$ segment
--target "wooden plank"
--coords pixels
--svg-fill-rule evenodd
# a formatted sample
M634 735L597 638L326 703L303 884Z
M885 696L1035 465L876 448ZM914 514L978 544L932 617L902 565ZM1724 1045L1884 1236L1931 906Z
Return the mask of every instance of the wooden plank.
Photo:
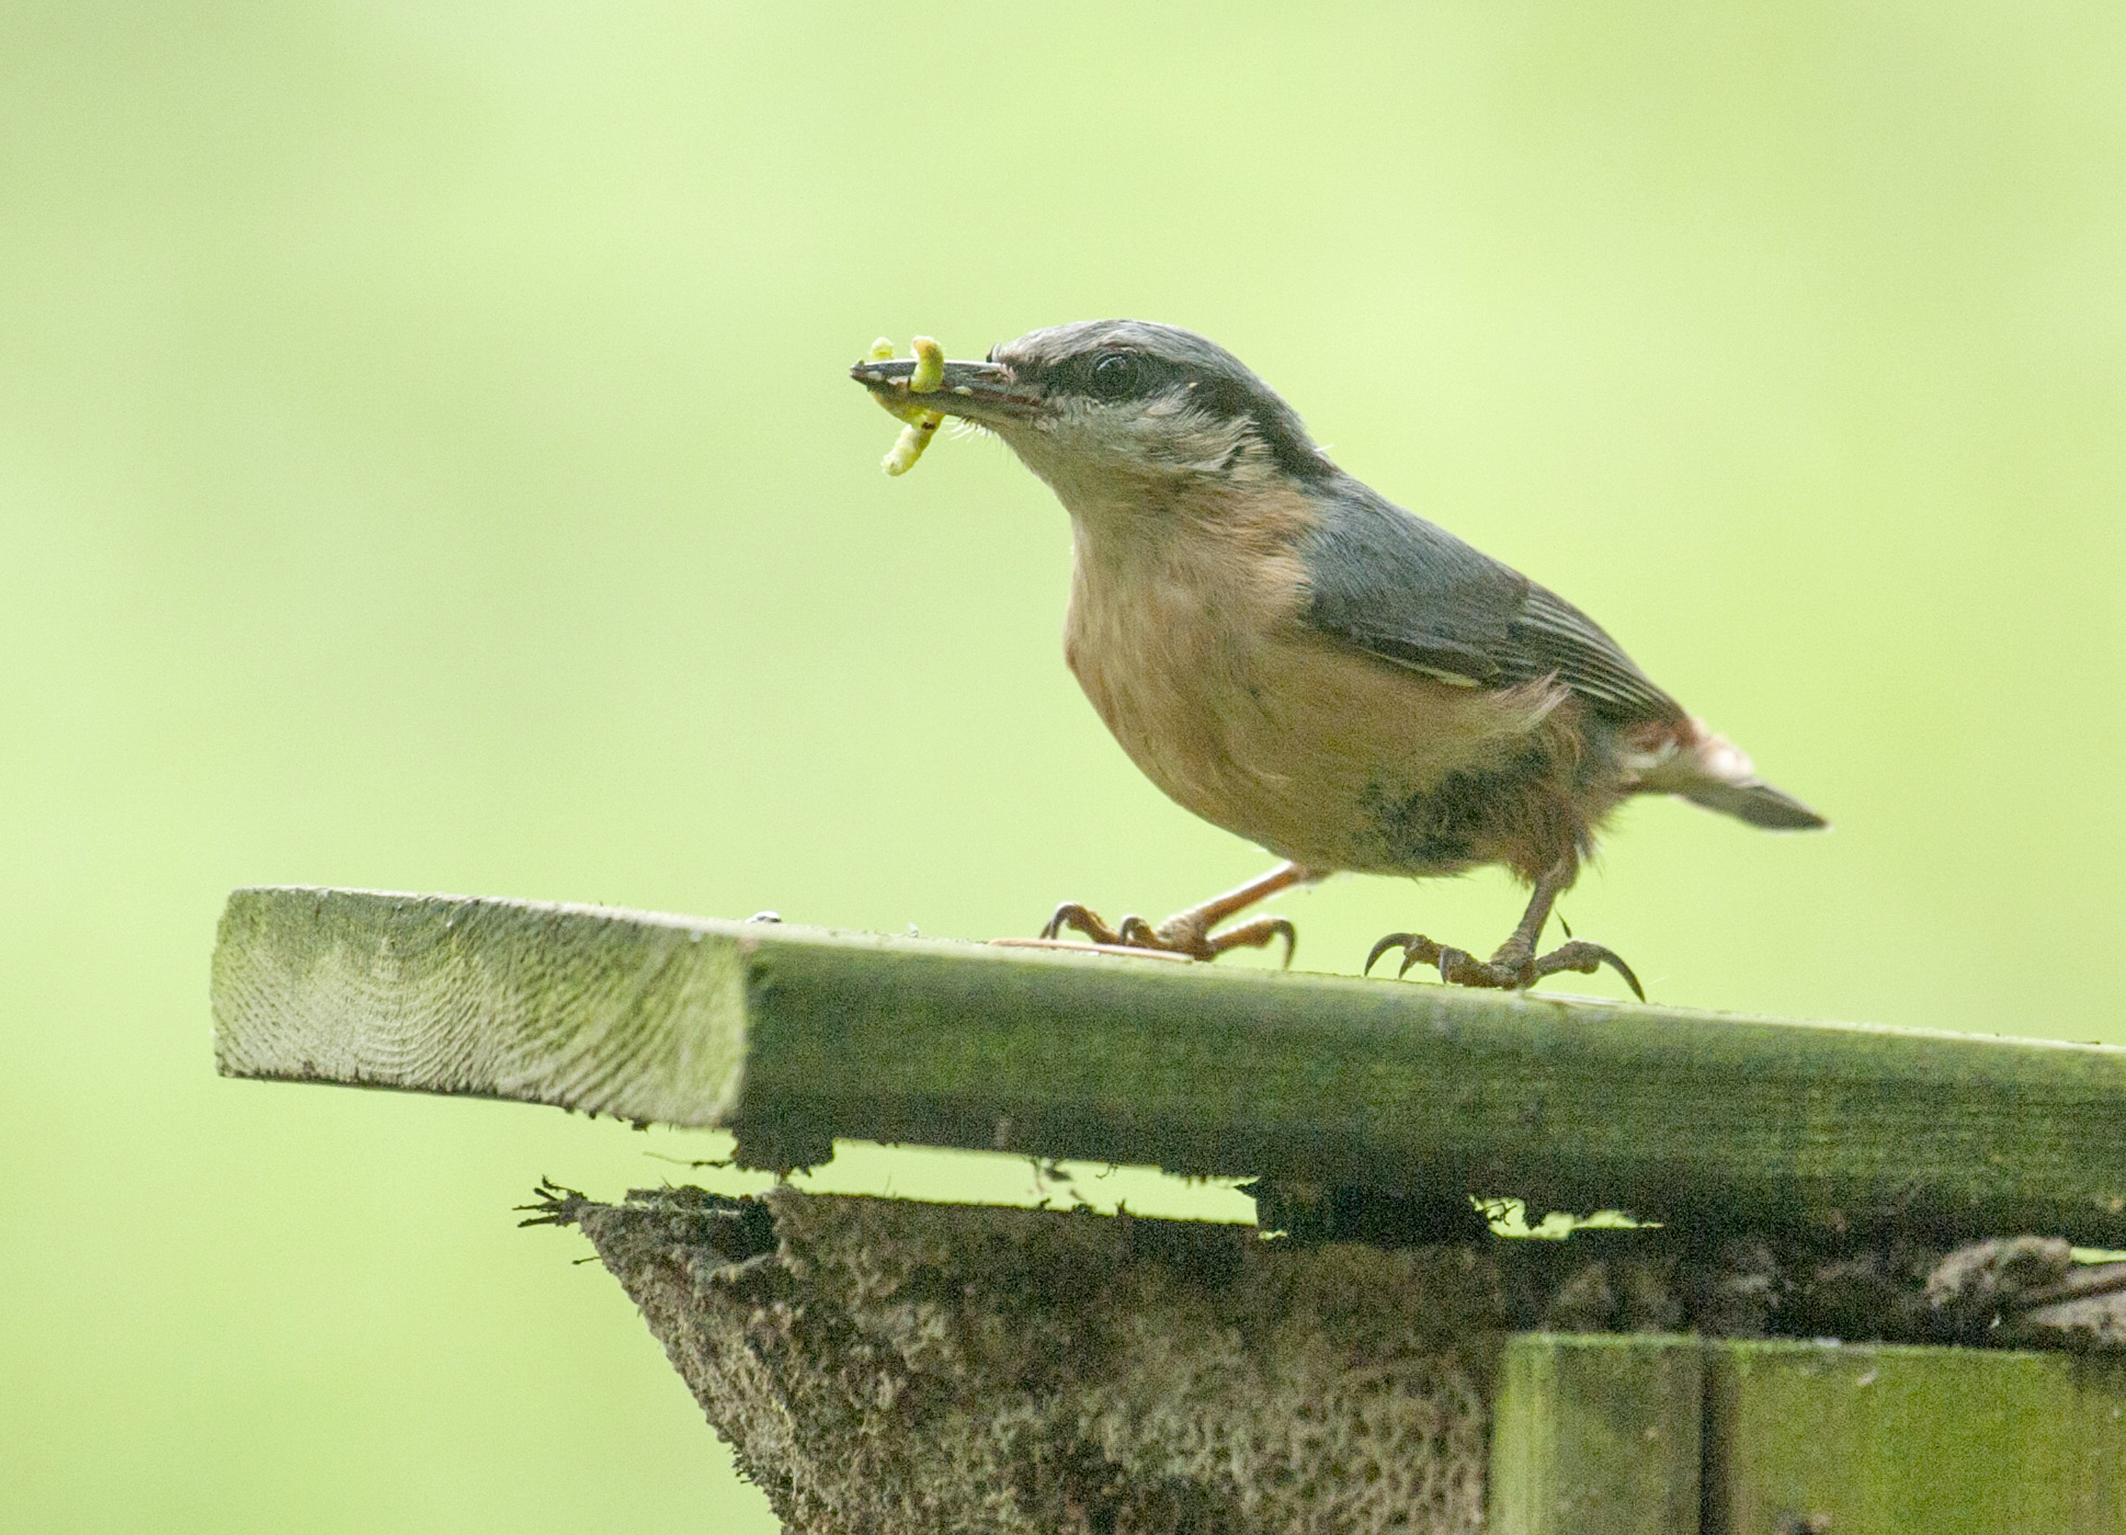
M2126 1535L2126 1362L2000 1350L1740 1342L1709 1346L1707 1353L1707 1535L1829 1531L1837 1535L1935 1535L1965 1531L1996 1535Z
M1527 1334L1509 1339L1502 1362L1494 1418L1489 1490L1490 1528L1500 1535L1698 1535L1700 1514L1701 1351L1697 1339L1653 1336Z
M1349 1184L1522 1196L1533 1211L1623 1208L1676 1220L1711 1207L1728 1220L1890 1220L1954 1232L2042 1231L2097 1245L2126 1242L2126 1050L1843 1024L1812 1024L1351 978L1270 973L491 900L270 887L234 893L223 919L213 978L218 1060L225 1074L490 1095L673 1124L733 1126L751 1165L790 1166L826 1159L833 1135Z

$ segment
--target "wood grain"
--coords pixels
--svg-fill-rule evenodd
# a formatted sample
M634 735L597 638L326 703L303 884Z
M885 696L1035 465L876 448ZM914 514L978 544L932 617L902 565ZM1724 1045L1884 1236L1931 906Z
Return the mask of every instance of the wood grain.
M743 968L738 944L679 920L528 903L322 890L236 891L222 918L212 972L218 1068L224 1075L313 1081L514 1099L680 1125L721 1125L737 1101L744 1037Z

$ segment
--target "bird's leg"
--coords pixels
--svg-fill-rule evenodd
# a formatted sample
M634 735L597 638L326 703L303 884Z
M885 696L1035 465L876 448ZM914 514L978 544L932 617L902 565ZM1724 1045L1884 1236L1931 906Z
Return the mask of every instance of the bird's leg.
M1219 923L1281 890L1317 880L1322 876L1295 863L1286 863L1250 882L1176 914L1155 925L1136 915L1127 916L1114 928L1085 906L1072 902L1059 906L1042 931L1042 939L1054 940L1066 927L1083 934L1095 943L1183 954L1202 961L1238 947L1267 947L1278 937L1285 941L1287 967L1296 948L1296 931L1288 919L1260 917L1215 934L1211 930Z
M1391 934L1376 943L1366 960L1365 973L1388 950L1401 947L1404 957L1398 972L1399 977L1419 962L1435 967L1445 983L1510 990L1530 988L1544 977L1564 971L1593 974L1605 963L1614 968L1641 1001L1645 1000L1643 989L1629 966L1609 948L1582 940L1573 940L1538 958L1534 951L1559 895L1569 886L1577 870L1574 862L1563 862L1539 878L1520 923L1487 963L1478 961L1468 952L1439 944L1425 936L1408 933Z
M1490 962L1492 966L1516 975L1530 962L1559 895L1568 886L1576 871L1570 864L1562 864L1538 879L1522 918L1511 935L1495 952Z

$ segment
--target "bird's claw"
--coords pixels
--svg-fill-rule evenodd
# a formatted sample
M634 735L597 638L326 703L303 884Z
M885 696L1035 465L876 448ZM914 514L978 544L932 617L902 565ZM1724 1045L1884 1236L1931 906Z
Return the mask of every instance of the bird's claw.
M1119 945L1123 942L1121 935L1109 926L1095 913L1080 903L1066 902L1058 906L1038 935L1045 940L1054 940L1067 928L1077 931L1095 943ZM1131 921L1140 919L1125 919L1125 926Z
M1418 933L1390 934L1373 945L1361 973L1366 974L1390 950L1400 948L1403 952L1398 978L1421 962L1436 969L1443 983L1506 990L1528 989L1547 976L1565 971L1593 974L1605 963L1613 967L1640 1001L1646 1000L1644 990L1632 970L1620 957L1606 947L1583 940L1574 940L1543 956L1527 958L1514 965L1498 955L1491 962L1480 962L1466 951L1442 945Z
M1127 947L1164 948L1175 947L1161 941L1161 936L1156 928L1141 916L1133 914L1124 917L1118 929L1118 942Z
M1645 1002L1646 995L1636 975L1623 959L1607 947L1584 940L1574 940L1531 962L1529 967L1533 973L1527 985L1544 976L1564 971L1595 974L1604 963L1613 968L1625 982L1639 1001Z
M1378 942L1369 954L1361 974L1370 973L1372 966L1391 949L1401 948L1404 955L1396 973L1399 979L1420 963L1436 969L1443 983L1510 989L1518 983L1514 972L1496 964L1481 964L1467 951L1440 944L1420 934L1401 933L1388 935Z
M1284 944L1283 968L1290 969L1296 950L1296 928L1290 920L1279 917L1258 917L1210 936L1209 942L1215 955L1237 947L1268 948L1275 940L1282 939Z
M1181 954L1205 962L1238 947L1266 948L1281 937L1285 944L1284 965L1289 968L1296 949L1296 928L1285 918L1259 917L1213 934L1189 911L1156 926L1135 913L1124 917L1118 925L1110 926L1103 918L1078 902L1060 904L1040 933L1042 938L1054 940L1068 927L1097 944Z
M1392 933L1379 940L1370 951L1361 972L1362 976L1369 975L1374 964L1391 949L1430 941L1413 934L1403 933ZM1407 970L1409 961L1407 959L1403 970Z

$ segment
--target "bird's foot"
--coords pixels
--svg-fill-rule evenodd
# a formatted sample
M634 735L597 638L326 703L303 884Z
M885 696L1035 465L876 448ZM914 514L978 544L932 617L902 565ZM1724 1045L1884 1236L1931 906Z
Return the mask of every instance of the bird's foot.
M1058 907L1041 932L1042 939L1054 940L1067 928L1082 934L1096 944L1178 954L1207 962L1232 949L1245 947L1266 948L1281 937L1285 945L1284 964L1289 968L1296 946L1296 931L1290 920L1260 916L1214 934L1201 910L1191 909L1155 925L1138 915L1128 915L1114 928L1083 904L1067 902Z
M1593 975L1605 964L1614 968L1641 1002L1645 1000L1644 990L1628 965L1609 948L1583 940L1571 941L1543 956L1518 959L1505 949L1488 962L1477 961L1469 952L1441 945L1419 934L1399 933L1382 938L1369 953L1363 972L1367 973L1386 952L1400 947L1404 956L1397 973L1399 977L1421 962L1436 969L1444 983L1507 990L1527 989L1549 975L1569 971Z

